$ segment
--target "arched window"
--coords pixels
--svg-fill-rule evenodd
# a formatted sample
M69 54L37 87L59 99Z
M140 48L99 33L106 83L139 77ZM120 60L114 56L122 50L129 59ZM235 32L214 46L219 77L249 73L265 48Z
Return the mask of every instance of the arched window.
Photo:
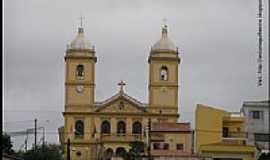
M84 134L84 124L82 120L77 120L75 124L75 136L83 136Z
M111 148L107 148L109 149L106 149L104 154L103 157L104 155L104 160L111 160L113 156L113 150Z
M126 133L126 126L125 122L121 121L120 120L117 124L117 132L118 134L122 134Z
M77 78L82 79L84 76L84 66L80 64L78 66L77 64L76 73Z
M127 156L126 154L128 153L126 152L125 148L121 147L118 147L116 150L116 156L119 157L123 157L123 158Z
M135 134L141 134L142 132L142 127L141 123L137 121L138 122L133 123L132 129L132 133Z
M160 80L164 80L164 81L168 80L168 68L166 66L162 66L160 70Z
M107 121L103 121L101 125L101 133L104 134L110 134L110 127L111 129L110 123L106 120Z

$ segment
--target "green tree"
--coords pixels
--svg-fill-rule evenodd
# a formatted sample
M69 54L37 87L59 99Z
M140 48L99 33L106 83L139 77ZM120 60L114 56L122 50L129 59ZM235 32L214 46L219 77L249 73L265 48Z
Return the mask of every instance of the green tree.
M37 145L36 151L33 147L31 150L29 150L23 154L23 159L26 160L59 160L63 160L62 152L61 151L61 146L53 144L48 144L50 145L38 146Z
M142 155L144 152L144 148L145 144L143 142L139 141L133 141L135 142L131 142L130 145L131 148L128 153L128 159L131 160L140 160L142 159Z
M14 153L14 150L11 148L13 147L10 136L8 134L4 133L4 135L2 132L2 152L5 153L10 154Z
M270 153L262 153L259 158L258 160L269 160L270 158Z

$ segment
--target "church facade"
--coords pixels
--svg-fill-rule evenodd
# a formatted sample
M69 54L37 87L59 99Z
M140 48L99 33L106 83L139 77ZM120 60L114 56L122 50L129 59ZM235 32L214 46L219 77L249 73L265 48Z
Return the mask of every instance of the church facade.
M111 97L101 102L95 100L95 67L97 63L98 55L85 37L83 27L79 28L75 39L71 42L66 51L65 60L65 103L63 115L64 117L64 142L65 146L70 140L70 154L72 160L97 159L110 159L113 157L122 157L129 151L131 142L139 141L145 143L145 154L154 157L177 155L187 155L192 154L193 147L192 144L192 132L189 123L178 123L179 113L178 99L179 95L178 91L179 83L178 79L180 59L177 49L173 42L169 39L167 25L162 27L161 39L154 44L150 51L148 60L149 68L149 81L148 85L149 93L148 103L143 103L127 94L124 90L125 83L122 81L118 84L120 87L119 91ZM65 147L65 157L67 157L67 148Z

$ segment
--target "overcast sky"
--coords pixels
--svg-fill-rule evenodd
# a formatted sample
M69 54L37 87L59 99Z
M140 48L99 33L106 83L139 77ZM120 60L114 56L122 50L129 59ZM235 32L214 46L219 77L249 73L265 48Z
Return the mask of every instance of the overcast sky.
M79 18L82 14L84 18L83 24L86 36L95 47L98 60L96 64L96 100L100 101L110 97L118 91L117 83L123 79L127 84L125 90L131 96L147 104L148 98L148 64L147 60L151 45L160 39L162 20L166 18L169 31L169 36L180 50L181 63L179 67L179 104L180 120L193 122L196 104L200 103L215 106L230 111L236 112L240 110L243 101L258 100L266 100L268 96L268 74L267 22L267 5L265 4L264 16L263 79L263 87L257 87L257 41L258 22L256 18L258 11L258 0L147 0L76 0L72 1L62 0L47 1L43 0L5 0L4 5L4 129L8 131L18 131L33 127L33 119L38 117L38 126L46 126L46 139L52 143L58 143L57 127L63 125L63 117L61 113L64 109L64 58L66 46L75 36L80 23ZM17 146L22 145L25 136L13 138Z

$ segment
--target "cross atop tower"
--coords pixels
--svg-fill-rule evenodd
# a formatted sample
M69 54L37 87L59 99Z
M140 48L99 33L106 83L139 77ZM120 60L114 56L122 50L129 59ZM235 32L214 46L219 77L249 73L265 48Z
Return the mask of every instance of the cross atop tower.
M81 33L85 32L83 30L83 17L81 15L80 20L80 27L78 28L78 32Z
M80 27L83 28L83 16L81 16L80 19Z
M118 84L120 87L120 92L123 92L123 87L127 84L125 82L121 80Z

